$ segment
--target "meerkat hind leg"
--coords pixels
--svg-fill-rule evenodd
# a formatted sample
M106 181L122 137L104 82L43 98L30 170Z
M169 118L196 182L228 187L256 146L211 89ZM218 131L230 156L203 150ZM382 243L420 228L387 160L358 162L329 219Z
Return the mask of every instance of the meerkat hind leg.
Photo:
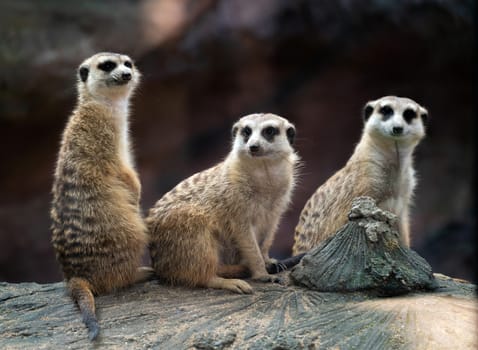
M216 276L210 279L206 284L206 287L218 289L225 289L241 294L252 294L253 290L251 286L246 282L242 280L238 279L227 279Z

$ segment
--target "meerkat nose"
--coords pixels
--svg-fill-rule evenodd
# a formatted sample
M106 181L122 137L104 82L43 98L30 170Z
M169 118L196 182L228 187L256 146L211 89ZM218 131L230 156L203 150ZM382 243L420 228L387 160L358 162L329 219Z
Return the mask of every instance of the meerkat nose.
M393 135L401 135L403 132L403 127L393 127L392 131Z
M258 152L260 148L259 145L251 145L249 148L250 152L252 153L256 153Z
M121 80L127 81L131 80L132 76L131 73L122 73L121 78L123 79Z

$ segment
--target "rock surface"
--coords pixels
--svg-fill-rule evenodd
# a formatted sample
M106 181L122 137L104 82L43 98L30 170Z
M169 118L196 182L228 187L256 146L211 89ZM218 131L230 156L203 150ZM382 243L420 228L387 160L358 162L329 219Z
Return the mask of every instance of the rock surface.
M414 290L435 289L436 285L430 265L414 251L401 245L399 239L399 234L396 228L397 218L394 214L380 209L371 197L358 197L353 200L348 222L333 236L315 248L302 259L301 263L292 270L291 277L296 284L320 291L340 292L365 290L383 295L400 295Z
M255 295L236 295L223 291L162 286L156 281L150 281L112 295L98 297L95 301L102 331L93 348L138 349L328 349L334 348L353 349L477 349L476 326L478 311L474 285L458 282L440 274L437 278L438 288L432 293L415 293L393 298L374 298L362 293L323 293L300 287L253 283ZM63 282L43 285L33 283L11 284L2 282L0 286L0 349L79 349L92 348L78 310L66 294Z

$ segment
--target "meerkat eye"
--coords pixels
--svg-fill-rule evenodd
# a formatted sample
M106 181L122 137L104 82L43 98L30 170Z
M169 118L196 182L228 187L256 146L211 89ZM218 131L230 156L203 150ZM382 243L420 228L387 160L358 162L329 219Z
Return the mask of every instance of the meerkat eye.
M130 61L126 61L124 64L126 67L131 68L132 68L132 63Z
M99 69L106 72L110 72L114 69L115 69L117 65L116 64L115 62L109 60L102 63L98 64L98 69Z
M267 140L271 142L273 140L274 136L279 134L279 129L275 127L271 126L264 128L261 133L262 133L262 136Z
M244 142L247 142L249 138L252 133L252 129L248 126L244 127L241 131L241 135L243 136L244 140Z
M250 127L247 126L243 128L241 132L243 136L250 136L252 133L252 131Z
M417 117L417 113L413 110L408 108L403 112L403 116L406 122L409 124L411 123L413 119Z
M384 120L385 120L391 117L394 113L393 109L390 106L386 105L382 107L381 107L379 111L381 115L382 114L384 118Z

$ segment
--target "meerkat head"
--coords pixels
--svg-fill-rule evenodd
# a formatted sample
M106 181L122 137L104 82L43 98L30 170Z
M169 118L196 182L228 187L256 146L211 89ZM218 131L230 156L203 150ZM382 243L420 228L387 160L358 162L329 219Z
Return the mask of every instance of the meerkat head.
M295 127L286 119L273 114L252 114L241 118L232 128L233 142L233 151L241 157L245 157L251 159L267 159L282 158L294 152L292 146L294 142L296 131Z
M415 143L422 139L425 135L425 127L428 116L427 110L411 99L392 96L387 96L373 101L369 101L365 106L363 110L363 116L365 124L365 132L371 134L369 135L390 139L404 143Z
M78 85L80 98L85 98L90 97L114 100L115 99L128 98L138 84L141 75L134 65L133 61L126 55L114 53L98 53L85 60L78 68Z

